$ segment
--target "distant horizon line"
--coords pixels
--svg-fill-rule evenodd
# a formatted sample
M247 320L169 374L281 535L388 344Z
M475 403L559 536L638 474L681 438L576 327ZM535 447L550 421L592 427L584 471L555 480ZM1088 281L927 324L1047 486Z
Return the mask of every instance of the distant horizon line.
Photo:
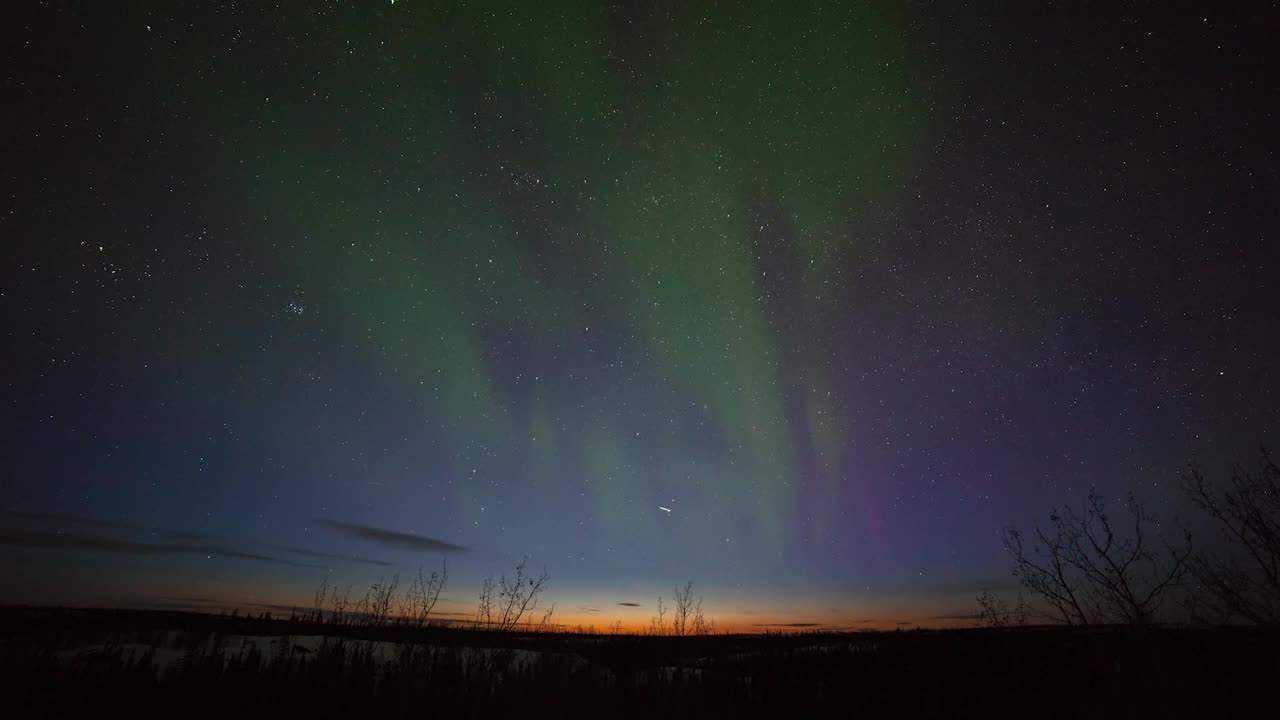
M175 613L215 618L231 618L237 612L236 619L269 622L292 622L300 624L316 624L296 615L314 613L319 609L313 606L272 603L230 603L209 599L195 599L191 602L180 601L112 605L97 603L75 604L49 604L0 602L0 611L7 609L89 612ZM917 620L860 620L852 624L809 622L714 623L714 629L708 635L748 635L775 632L817 632L838 633L893 632L905 630L948 630L979 629L975 617L971 623L955 624L966 617L934 617ZM616 622L622 635L680 637L670 632L652 633L647 622L622 622L619 618L605 623L597 616L580 622L574 618L549 623L544 627L568 634L577 634L579 628L588 634L611 635ZM472 613L450 612L433 612L423 626L497 631L497 627L483 627ZM533 620L517 623L517 627L526 632L542 632L540 622ZM349 610L342 613L345 618L365 618L371 616L369 612ZM420 629L391 622L380 628ZM1027 625L1025 627L1058 627L1054 625ZM320 609L328 619L332 610ZM408 616L398 614L390 617L397 619ZM336 627L374 628L338 625ZM330 626L327 620L320 624Z

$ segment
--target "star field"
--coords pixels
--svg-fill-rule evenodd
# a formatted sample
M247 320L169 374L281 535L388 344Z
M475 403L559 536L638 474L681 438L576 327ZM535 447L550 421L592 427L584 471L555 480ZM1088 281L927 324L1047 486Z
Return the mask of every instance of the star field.
M36 4L8 29L4 235L11 250L7 281L6 526L25 528L0 548L30 582L0 587L7 600L158 604L194 594L224 603L303 604L325 574L361 584L450 555L449 612L472 612L480 579L528 557L548 570L565 615L646 623L656 596L691 578L727 626L804 621L835 627L946 622L983 587L1011 588L999 528L1033 521L1095 483L1107 494L1136 489L1166 518L1182 512L1175 475L1194 456L1210 467L1249 454L1276 431L1274 74L1259 16L1150 14L1134 7L948 8L929 3L727 4L397 2ZM79 536L74 548L32 541L31 528ZM133 537L104 551L83 537Z

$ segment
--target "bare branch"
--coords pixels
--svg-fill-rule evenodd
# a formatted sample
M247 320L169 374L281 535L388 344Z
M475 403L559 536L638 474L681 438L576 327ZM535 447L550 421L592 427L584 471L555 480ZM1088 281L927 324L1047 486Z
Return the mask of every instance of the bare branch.
M538 578L526 577L526 566L528 558L526 555L517 566L514 579L508 580L504 573L499 582L501 600L499 628L506 630L514 629L526 612L536 607L538 596L542 593L550 579L545 569Z
M430 614L436 605L443 590L447 584L448 576L447 559L442 559L442 566L440 570L431 572L428 576L420 567L416 578L405 597L404 609L402 613L406 621L415 626L422 627L427 623Z
M476 621L477 625L482 624L487 627L491 627L493 618L495 585L492 576L485 578L479 597Z
M1065 624L1089 624L1110 620L1139 625L1151 623L1170 589L1180 584L1187 573L1192 544L1188 533L1179 547L1162 539L1162 551L1151 550L1147 542L1147 526L1154 521L1131 493L1124 504L1130 519L1130 531L1121 537L1101 495L1092 487L1081 513L1068 506L1059 509L1050 516L1052 535L1038 527L1034 530L1039 543L1031 553L1026 550L1021 533L1015 529L1005 530L1005 548L1014 562L1013 574L1032 595L1041 597L1051 610L1050 616ZM1000 619L1002 608L990 599L980 596L981 613L988 623Z
M1196 583L1196 597L1191 601L1198 618L1221 622L1241 622L1272 625L1280 624L1280 470L1265 447L1261 449L1257 471L1251 472L1238 465L1234 466L1225 489L1212 488L1194 462L1182 477L1182 488L1191 500L1216 523L1228 543L1228 551L1220 555L1202 555L1189 560L1188 565ZM1213 618L1205 618L1201 613L1210 612Z
M657 600L657 614L651 619L650 628L650 633L654 635L661 635L666 632L665 625L665 616L667 611L662 597L660 595Z

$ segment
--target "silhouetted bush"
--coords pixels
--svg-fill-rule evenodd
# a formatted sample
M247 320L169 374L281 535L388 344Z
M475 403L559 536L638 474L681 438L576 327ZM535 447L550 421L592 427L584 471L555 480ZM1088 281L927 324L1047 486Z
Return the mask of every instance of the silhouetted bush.
M1195 557L1190 567L1197 586L1191 596L1193 613L1197 619L1213 622L1244 622L1268 625L1280 625L1280 471L1269 452L1263 448L1256 471L1251 472L1238 465L1234 466L1225 487L1216 488L1207 481L1197 465L1193 464L1183 479L1183 489L1191 498L1215 523L1228 543L1228 552L1221 554L1203 553Z

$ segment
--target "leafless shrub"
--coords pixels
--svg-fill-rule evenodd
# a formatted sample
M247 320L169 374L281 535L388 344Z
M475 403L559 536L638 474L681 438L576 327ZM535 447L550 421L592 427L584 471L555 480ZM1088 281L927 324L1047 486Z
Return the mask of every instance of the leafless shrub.
M373 626L378 626L386 624L393 606L396 592L399 581L399 573L395 573L389 583L383 577L371 586L361 604L364 614L366 623Z
M702 608L702 599L701 595L695 603L693 619L691 626L691 634L699 636L711 635L714 631L714 625L713 621L705 617Z
M518 624L526 612L536 608L538 597L545 589L550 578L545 570L536 578L526 576L527 555L516 567L514 577L509 580L505 574L499 579L499 596L500 600L499 615L499 629L510 630Z
M328 590L328 584L329 578L327 574L322 580L315 593L313 601L314 613L314 620L317 622L323 622L323 607Z
M659 596L657 600L657 614L651 618L650 625L650 634L655 635L663 635L666 631L665 622L666 608L662 596Z
M492 624L494 607L495 605L494 601L495 585L491 576L484 579L478 602L476 623L489 628Z
M1154 621L1168 591L1177 586L1188 572L1192 545L1189 533L1184 533L1184 542L1177 546L1161 539L1161 549L1150 548L1147 526L1154 521L1130 493L1125 504L1131 526L1128 534L1122 536L1096 489L1091 488L1082 512L1065 505L1050 516L1050 532L1035 527L1035 545L1028 551L1022 533L1013 527L1004 531L1005 548L1014 561L1013 574L1031 594L1041 597L1050 608L1050 617L1068 624L1090 624L1111 620L1140 626Z
M1215 521L1230 545L1231 552L1225 557L1202 554L1191 562L1191 572L1196 584L1191 606L1193 614L1218 622L1244 622L1267 625L1280 624L1280 471L1268 450L1263 447L1257 470L1251 473L1239 465L1234 466L1227 486L1217 490L1209 484L1196 464L1192 465L1182 479L1183 490L1199 508Z
M423 569L419 568L417 576L404 596L404 605L401 613L406 622L417 627L421 627L426 624L429 616L436 605L448 579L447 559L442 561L442 568L425 575Z
M543 614L541 619L536 628L539 632L549 632L553 629L552 618L556 605L553 603Z
M355 603L352 614L352 624L366 624L370 615L372 604L372 588L367 590L364 596Z
M999 628L1017 626L1025 626L1031 612L1020 591L1017 604L1011 608L1003 599L984 589L976 598L979 608L978 619L978 625L984 627Z
M335 585L330 591L331 620L335 623L342 623L347 619L346 614L350 605L350 595L352 587L349 583L346 587L340 590Z
M692 594L693 582L689 580L684 587L675 589L675 607L672 623L672 633L677 636L709 634L709 627L702 611L702 600L701 596L695 599Z

